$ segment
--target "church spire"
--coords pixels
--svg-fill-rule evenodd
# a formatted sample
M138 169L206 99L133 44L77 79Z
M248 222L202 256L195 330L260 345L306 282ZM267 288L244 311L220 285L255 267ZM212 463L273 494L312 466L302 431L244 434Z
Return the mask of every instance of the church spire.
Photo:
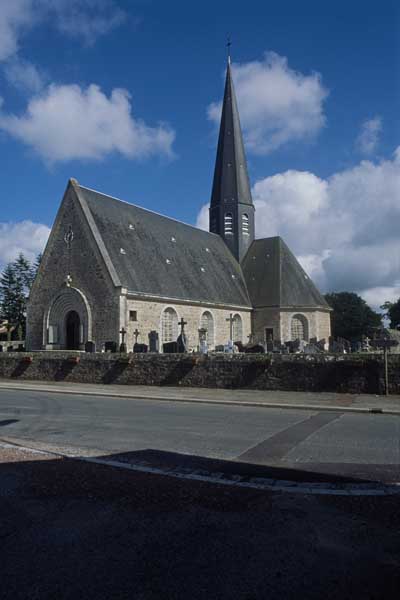
M241 261L254 238L254 206L252 200L243 141L238 110L232 77L230 55L228 55L225 87L214 175L210 209L210 231L219 234L224 240L237 260Z

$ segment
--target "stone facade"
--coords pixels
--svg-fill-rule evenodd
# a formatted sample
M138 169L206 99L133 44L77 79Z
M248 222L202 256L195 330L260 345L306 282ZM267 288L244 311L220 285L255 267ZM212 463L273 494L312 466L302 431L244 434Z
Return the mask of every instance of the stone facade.
M69 310L74 310L79 314L83 328L80 346L82 348L89 337L101 344L108 340L118 340L119 323L119 297L122 289L116 288L110 278L82 210L74 195L73 190L69 186L56 218L38 274L32 288L27 311L27 350L40 350L47 347L56 349L65 347L65 319ZM74 237L69 253L64 237L70 226L72 226ZM70 287L66 285L67 274L71 274Z
M224 308L202 305L193 306L187 303L171 302L170 303L151 300L140 300L127 296L125 304L125 327L128 331L127 340L128 348L132 348L134 341L134 332L136 328L141 332L137 342L148 344L148 335L150 331L158 331L161 349L162 344L162 315L165 309L170 308L175 309L179 321L182 317L187 323L185 330L188 340L189 348L194 350L198 349L199 339L198 331L201 325L201 317L204 312L210 312L213 318L214 326L214 338L211 348L226 344L230 337L230 325L228 320L231 314L240 316L242 321L242 342L247 343L251 330L251 311L247 309ZM136 312L138 320L132 321L129 316L131 312Z
M292 341L291 323L294 315L302 315L306 321L307 325L307 339L315 338L328 340L331 334L330 319L330 312L316 309L312 310L308 309L304 309L260 308L253 311L252 319L253 341L262 343L266 341L266 329L273 329L273 338L283 342Z

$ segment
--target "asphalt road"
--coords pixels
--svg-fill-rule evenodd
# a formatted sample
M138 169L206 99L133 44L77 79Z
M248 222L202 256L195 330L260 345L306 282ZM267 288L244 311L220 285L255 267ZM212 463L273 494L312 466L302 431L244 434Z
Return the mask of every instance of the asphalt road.
M12 438L43 443L53 447L66 447L97 455L129 453L132 459L149 461L155 464L169 462L185 464L203 459L209 462L220 460L243 464L294 469L299 472L345 475L366 480L391 482L400 480L400 417L392 415L359 414L339 412L295 410L238 406L205 405L164 401L98 397L14 390L0 390L0 438Z

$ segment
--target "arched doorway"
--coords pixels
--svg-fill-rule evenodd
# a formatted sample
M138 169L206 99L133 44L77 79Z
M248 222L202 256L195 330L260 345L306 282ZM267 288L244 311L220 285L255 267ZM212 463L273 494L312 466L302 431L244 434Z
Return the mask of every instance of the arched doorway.
M53 299L45 316L44 329L44 346L48 345L48 349L82 349L86 341L93 340L91 308L85 296L79 289L70 287L63 287ZM77 316L71 316L73 312Z
M72 310L67 313L65 321L65 327L66 331L65 333L66 345L66 349L71 350L78 350L80 343L80 318L77 312Z

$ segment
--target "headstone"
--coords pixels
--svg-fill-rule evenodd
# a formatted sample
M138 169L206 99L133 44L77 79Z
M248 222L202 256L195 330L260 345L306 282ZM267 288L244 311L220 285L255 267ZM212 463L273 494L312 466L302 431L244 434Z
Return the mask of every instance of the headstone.
M159 352L159 335L157 331L151 331L148 335L149 341L149 351L152 352Z
M291 352L292 352L296 353L300 351L300 339L295 339L297 340L292 341Z
M177 353L179 352L178 347L178 343L173 341L171 342L167 342L163 344L163 352L166 353Z
M227 344L224 347L224 352L227 353L233 353L234 351L234 344L232 340L229 340Z
M266 351L269 352L273 352L274 348L274 344L273 340L268 340L266 343Z
M24 344L20 343L20 345L19 343L16 351L19 352L23 352L25 351Z
M246 353L253 353L251 354L258 353L263 353L265 352L264 347L260 344L253 344L255 345L247 346L244 349L245 354Z
M7 347L7 352L13 352L14 349L12 345Z
M188 351L188 340L183 330L182 333L178 336L177 340L178 350L179 353L187 353Z
M85 344L85 352L90 353L95 353L96 351L96 346L95 342L91 341L87 341Z
M3 352L3 347L4 346L0 345L0 352Z
M314 344L309 343L311 344L307 344L304 349L304 353L308 355L314 354L318 354L320 351L317 345L313 343Z
M199 352L202 354L207 354L208 352L207 333L207 329L205 328L201 328L198 330L199 338Z
M224 352L225 350L224 345L216 345L215 348L215 352Z
M106 341L105 344L105 352L117 353L117 343L114 341Z
M123 326L119 333L121 334L122 338L121 343L119 348L119 352L122 353L126 353L127 351L127 346L125 342L125 336L127 333L124 327Z
M133 347L133 352L136 353L147 353L148 349L148 347L146 344L138 343L136 342Z

